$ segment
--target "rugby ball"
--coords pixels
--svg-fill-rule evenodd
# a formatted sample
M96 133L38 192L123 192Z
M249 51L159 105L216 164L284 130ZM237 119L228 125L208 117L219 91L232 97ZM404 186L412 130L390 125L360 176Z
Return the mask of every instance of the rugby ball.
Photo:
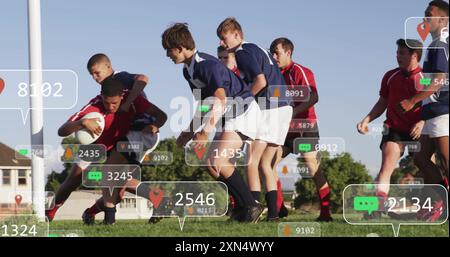
M90 132L86 129L85 128L80 130L75 133L75 137L78 139L79 143L83 145L87 145L92 143L96 141L101 135L96 135L93 137ZM82 118L82 120L86 119L97 118L99 119L98 123L102 130L102 133L105 126L105 122L104 117L101 113L96 112L92 112L87 114Z

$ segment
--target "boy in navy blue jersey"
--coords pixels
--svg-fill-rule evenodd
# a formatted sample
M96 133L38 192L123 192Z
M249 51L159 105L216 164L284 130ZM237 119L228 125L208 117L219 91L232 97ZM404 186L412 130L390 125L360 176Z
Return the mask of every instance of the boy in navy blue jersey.
M266 50L254 44L245 42L244 41L243 31L239 23L233 18L227 18L217 27L217 36L221 39L220 44L230 51L235 53L237 65L242 78L251 86L251 90L254 96L257 97L261 110L261 121L257 137L252 146L251 161L247 171L249 184L250 189L255 199L259 200L261 189L261 184L259 176L259 166L264 175L266 184L266 200L268 208L268 221L274 221L278 219L277 196L277 181L272 166L272 162L279 146L284 145L292 115L292 108L287 101L282 101L274 102L269 99L269 87L281 87L286 84L277 64L270 53Z
M184 63L183 75L188 82L191 89L198 100L213 99L211 115L204 120L203 126L193 119L189 127L181 133L177 140L177 145L183 148L192 138L194 147L202 145L208 141L209 135L215 128L224 115L223 110L228 101L234 101L238 99L243 104L236 109L242 109L225 121L223 132L218 135L218 142L214 143L213 149L218 149L218 152L228 151L228 149L238 149L242 147L244 140L255 139L257 131L257 124L260 114L259 108L254 100L247 84L237 76L215 57L196 51L194 40L186 24L182 23L176 23L165 31L162 36L162 45L170 59L176 64ZM208 170L211 176L227 185L229 191L242 211L235 218L240 221L257 222L262 213L263 209L253 198L243 179L231 164L228 156L208 156ZM196 132L202 126L200 132Z
M399 111L406 113L410 113L416 105L422 102L422 118L425 122L420 140L421 151L414 156L414 162L424 175L425 182L432 184L440 184L448 189L449 163L449 102L448 79L449 68L448 57L448 48L449 4L444 1L435 0L430 2L425 12L425 20L428 24L433 41L428 48L425 58L423 69L423 74L431 74L432 81L426 90L422 91L410 98L402 101L398 104ZM445 201L439 201L434 204L433 212L431 216L426 211L423 218L420 213L419 211L419 218L431 221L437 220L444 212ZM444 172L444 177L441 172L437 165L433 162L432 157L436 152L441 161Z
M112 76L123 84L125 89L130 90L129 99L126 100L120 108L120 111L127 112L130 107L132 102L137 96L142 95L146 100L147 97L144 91L143 91L148 83L149 80L147 76L142 74L132 74L125 71L116 72L113 68L110 60L108 56L102 53L99 53L92 56L89 60L87 64L87 68L89 72L95 81L100 84L107 78ZM136 117L132 125L132 130L142 130L146 126L151 124L154 120L151 116L145 115L142 117Z

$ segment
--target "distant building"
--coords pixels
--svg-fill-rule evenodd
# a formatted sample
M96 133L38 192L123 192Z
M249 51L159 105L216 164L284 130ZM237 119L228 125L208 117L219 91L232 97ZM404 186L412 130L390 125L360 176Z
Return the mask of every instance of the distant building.
M26 209L31 205L31 160L24 155L17 159L20 154L8 146L0 142L0 214L9 213L13 213L21 210Z
M9 215L17 213L29 213L32 209L32 189L31 166L31 159L25 156L20 154L5 144L0 143L0 215ZM55 220L79 220L84 210L92 205L101 195L100 191L88 190L73 192L65 203L58 211ZM152 210L149 206L149 201L143 198L137 197L132 194L126 193L122 202L117 205L116 219L146 219L151 217ZM103 220L103 214L99 214L98 218Z

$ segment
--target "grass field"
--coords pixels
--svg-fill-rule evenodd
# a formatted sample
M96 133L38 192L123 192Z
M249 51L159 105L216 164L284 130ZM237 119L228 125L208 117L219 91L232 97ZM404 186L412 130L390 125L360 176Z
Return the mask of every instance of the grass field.
M99 223L92 226L87 226L83 225L81 220L75 221L55 221L50 224L50 233L54 230L82 230L87 237L113 237L117 236L130 237L153 237L157 236L176 237L278 237L278 224L281 222L314 222L316 216L309 214L292 214L286 219L284 219L279 222L261 222L257 224L245 224L227 221L228 217L216 218L186 218L183 231L180 230L179 222L177 218L165 218L160 222L156 224L148 224L146 220L118 220L116 224L112 226L105 226ZM374 233L382 237L394 237L392 226L386 225L358 225L358 226L347 224L341 215L333 215L334 222L326 223L320 223L321 237L365 237L369 234ZM399 237L449 237L449 221L442 225L405 225L400 228Z

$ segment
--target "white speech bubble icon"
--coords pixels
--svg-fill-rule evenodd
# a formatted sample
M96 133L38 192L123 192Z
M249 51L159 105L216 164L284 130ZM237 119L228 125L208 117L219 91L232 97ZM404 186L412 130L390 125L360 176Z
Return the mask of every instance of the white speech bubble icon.
M73 70L42 70L42 84L30 84L29 80L30 70L0 70L0 76L4 85L0 97L0 110L20 110L23 124L25 124L29 113L32 108L29 106L30 102L30 97L43 97L43 104L39 109L47 110L72 109L76 104L78 100L78 76Z
M388 197L384 198L377 195L377 190L370 192L366 190L368 184L350 184L343 191L343 218L348 224L355 225L391 225L394 233L395 238L399 236L400 227L403 225L442 225L448 220L448 193L446 188L440 185L424 184L419 185L407 184L372 184L378 189L390 187Z
M183 230L186 217L221 217L227 214L229 198L228 193L228 188L223 182L215 181L147 181L140 183L139 187L145 186L149 188L149 192L148 202L144 205L138 204L136 207L137 213L143 217L149 218L154 217L177 217L179 222L180 230Z

